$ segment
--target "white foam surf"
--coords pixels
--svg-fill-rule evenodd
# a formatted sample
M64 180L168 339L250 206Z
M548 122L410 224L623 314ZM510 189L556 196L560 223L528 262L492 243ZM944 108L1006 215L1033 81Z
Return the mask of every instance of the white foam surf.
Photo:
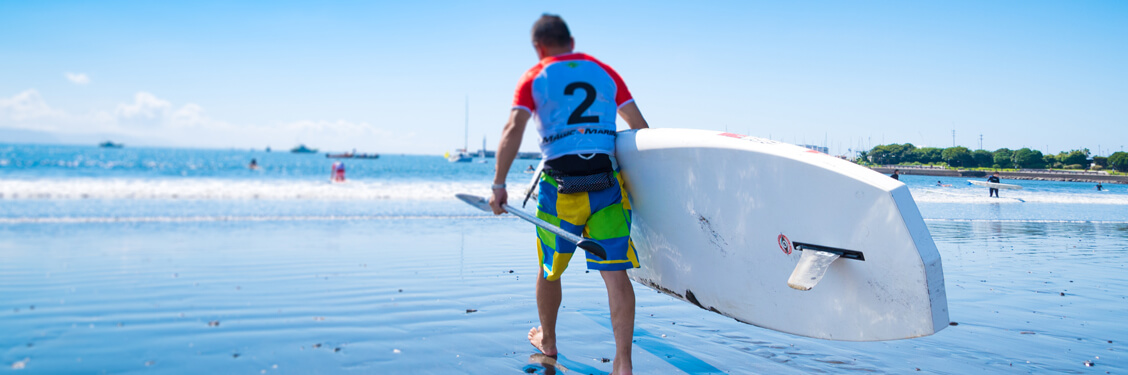
M119 179L95 178L28 179L0 179L0 199L176 199L199 200L437 200L451 199L456 193L488 194L488 181L460 181L452 182L430 181L372 181L354 180L343 183L330 183L326 181L198 179ZM518 194L516 188L510 194Z
M976 188L909 187L914 199L918 202L935 203L950 203L973 204L1002 203L1006 204L1037 203L1082 204L1119 205L1128 205L1128 194L1108 192L1057 192L1022 190L1001 190L1001 198L988 197L986 189Z
M364 221L387 220L432 219L483 219L487 220L506 219L516 219L511 216L496 216L483 213L479 215L320 215L274 216L139 216L135 217L125 216L75 217L30 217L0 218L0 224L79 224L102 223L186 223L209 222L261 222L284 221Z

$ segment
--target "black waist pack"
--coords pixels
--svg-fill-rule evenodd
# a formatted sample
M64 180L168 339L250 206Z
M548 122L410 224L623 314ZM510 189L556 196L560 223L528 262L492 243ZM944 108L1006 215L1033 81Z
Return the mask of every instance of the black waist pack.
M545 162L545 173L556 181L558 193L567 194L603 190L614 186L617 182L609 154L596 154L588 159L578 155L567 155L554 159Z

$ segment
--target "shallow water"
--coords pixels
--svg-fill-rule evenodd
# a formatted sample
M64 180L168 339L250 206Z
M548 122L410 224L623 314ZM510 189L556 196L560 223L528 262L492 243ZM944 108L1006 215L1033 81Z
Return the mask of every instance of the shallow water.
M489 216L451 198L455 192L487 193L492 164L451 164L436 156L385 156L380 159L348 161L348 184L327 183L329 161L322 156L228 150L144 149L105 150L92 147L0 145L0 370L32 373L141 372L188 373L544 373L544 366L528 363L534 352L525 335L537 322L533 289L537 268L531 226L515 219ZM1124 373L1128 293L1128 186L1104 185L1112 191L1098 193L1090 183L1011 181L1025 187L995 200L960 178L938 178L950 187L935 186L936 177L904 176L942 255L951 320L958 323L930 337L889 342L855 343L808 339L746 325L636 285L638 303L634 355L638 373L916 373ZM602 280L576 260L564 278L565 298L560 317L561 364L577 374L609 371L613 347ZM527 160L510 170L511 204L519 198ZM262 170L246 170L248 159L257 158Z
M0 317L0 358L6 366L20 365L28 373L83 372L450 373L522 373L533 352L524 335L536 321L533 285L536 269L529 225L510 219L448 218L195 222L47 223L0 224L0 295L5 296ZM927 338L875 343L847 343L803 338L745 325L636 285L638 300L635 359L639 373L703 372L714 369L727 373L916 372L960 374L974 372L1123 372L1128 366L1124 353L1128 330L1121 320L1128 315L1128 223L967 222L928 221L944 260L951 319L959 323ZM613 349L601 279L575 262L564 278L565 296L560 319L560 349L573 369L609 371Z

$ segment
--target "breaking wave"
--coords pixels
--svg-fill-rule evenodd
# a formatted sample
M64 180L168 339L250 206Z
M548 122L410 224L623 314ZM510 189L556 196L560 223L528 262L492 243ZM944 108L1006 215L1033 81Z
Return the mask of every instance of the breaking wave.
M489 192L488 181L441 182L437 181L369 181L357 180L336 184L324 181L200 179L117 179L95 178L69 178L65 179L0 180L0 199L175 199L198 200L429 200L449 199L457 193L485 194ZM510 194L516 194L518 189L512 189Z

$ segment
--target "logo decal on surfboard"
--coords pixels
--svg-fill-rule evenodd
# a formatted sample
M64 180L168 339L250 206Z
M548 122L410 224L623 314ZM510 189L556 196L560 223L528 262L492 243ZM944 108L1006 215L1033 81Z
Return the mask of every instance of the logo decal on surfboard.
M790 255L793 249L791 241L784 235L780 234L777 238L778 243L781 249L785 254Z

